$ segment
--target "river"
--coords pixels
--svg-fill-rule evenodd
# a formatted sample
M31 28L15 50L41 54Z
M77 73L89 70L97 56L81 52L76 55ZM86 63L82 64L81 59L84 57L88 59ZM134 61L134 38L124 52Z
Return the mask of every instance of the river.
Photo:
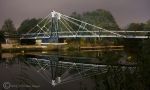
M16 53L1 53L0 56L0 90L6 90L4 89L11 90L142 90L139 88L142 88L146 86L141 82L139 76L140 78L140 68L137 62L137 61L132 60L132 56L131 56L125 53L127 52L121 51L113 51L109 50L111 51L88 51L64 52L60 51L46 52L38 52Z

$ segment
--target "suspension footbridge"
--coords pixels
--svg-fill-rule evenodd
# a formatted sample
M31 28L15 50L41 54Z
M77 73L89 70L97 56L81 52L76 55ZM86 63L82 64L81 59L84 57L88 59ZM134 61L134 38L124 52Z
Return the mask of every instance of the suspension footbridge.
M137 31L117 30L108 30L98 26L91 24L87 22L82 21L66 15L60 13L55 11L53 11L44 18L34 27L26 33L22 35L21 39L40 39L46 42L58 42L58 39L61 38L138 38L140 39L149 38L149 35L150 31Z

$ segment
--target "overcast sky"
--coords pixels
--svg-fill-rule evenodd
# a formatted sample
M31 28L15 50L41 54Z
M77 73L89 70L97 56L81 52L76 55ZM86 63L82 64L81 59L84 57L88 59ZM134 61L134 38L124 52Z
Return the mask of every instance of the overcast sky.
M53 10L60 12L67 15L70 15L72 11L73 13L74 11L79 12L83 12L90 11L98 9L103 9L107 10L111 12L115 18L118 24L122 27L124 27L128 25L129 23L134 22L144 22L150 19L150 0L0 0L0 27L1 27L4 21L4 20L9 18L13 20L14 22L16 27L18 27L23 20L29 18L36 17L36 18L48 16L46 15Z

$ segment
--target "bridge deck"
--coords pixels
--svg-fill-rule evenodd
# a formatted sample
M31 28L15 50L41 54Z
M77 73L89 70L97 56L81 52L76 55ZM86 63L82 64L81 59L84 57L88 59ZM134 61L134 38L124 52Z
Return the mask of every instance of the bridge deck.
M145 38L149 38L149 36L134 36L128 35L124 36L110 35L61 35L57 38L139 38L144 39ZM20 39L37 39L48 38L52 38L49 36L40 36L38 37L23 37Z

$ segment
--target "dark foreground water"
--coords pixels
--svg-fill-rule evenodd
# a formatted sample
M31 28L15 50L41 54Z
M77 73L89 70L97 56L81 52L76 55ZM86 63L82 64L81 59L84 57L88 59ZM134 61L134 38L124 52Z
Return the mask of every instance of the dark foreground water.
M22 54L18 53L4 53L0 54L0 90L148 90L149 88L148 83L143 76L144 75L148 75L148 73L143 73L142 69L140 68L144 67L131 57L133 56L128 55L123 51L117 51L97 52L93 52L89 51L91 52L58 52L34 53L26 53Z

